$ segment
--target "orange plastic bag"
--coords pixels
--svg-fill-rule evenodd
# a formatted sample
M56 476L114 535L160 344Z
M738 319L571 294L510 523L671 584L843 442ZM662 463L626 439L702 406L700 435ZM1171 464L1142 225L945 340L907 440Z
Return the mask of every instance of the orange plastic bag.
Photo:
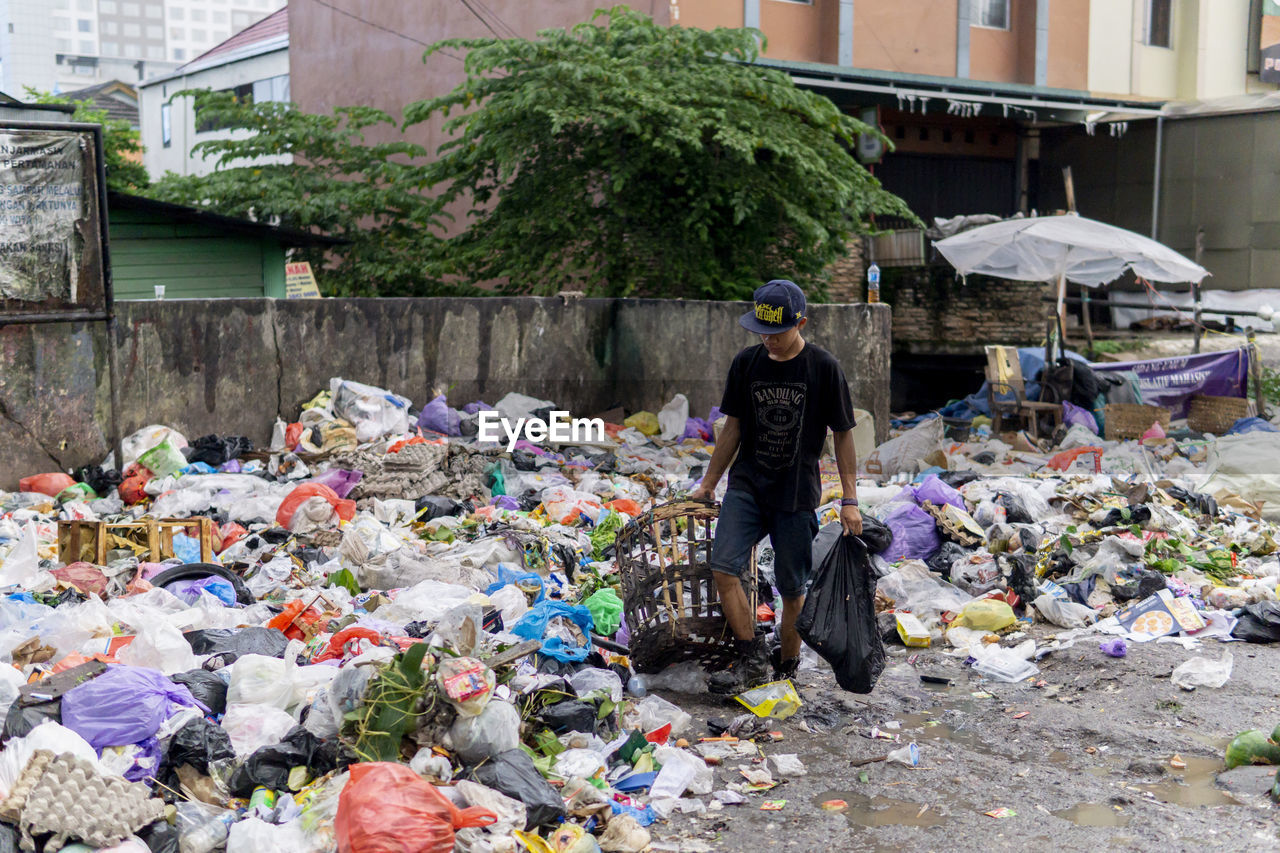
M315 626L324 619L323 614L315 608L308 608L304 614L303 609L304 605L301 600L296 599L286 604L283 611L268 621L266 627L275 628L285 634L288 639L306 640L307 634L297 625Z
M248 531L240 524L233 522L227 522L217 528L215 535L214 552L220 553L248 535Z
M642 509L636 501L624 498L620 498L608 502L606 506L615 511L633 518L637 517L642 513Z
M67 474L58 472L33 475L19 480L19 488L21 492L33 492L55 497L63 490L75 484L75 480Z
M358 639L367 639L376 643L381 641L381 635L371 629L353 626L342 629L331 637L325 651L313 659L312 663L319 663L330 660L343 658L345 645L349 642Z
M1047 467L1062 471L1067 470L1080 456L1092 453L1094 457L1094 469L1096 474L1101 471L1101 458L1105 449L1097 446L1084 446L1061 452L1053 456L1047 463Z
M369 762L350 766L350 780L340 795L335 826L339 853L451 853L454 848L454 832L459 828L484 826L496 822L497 816L491 811L475 807L460 810L433 786L404 765L386 762Z
M296 449L301 440L304 429L303 425L299 422L289 423L286 429L285 436L285 449L291 451Z
M278 526L288 528L297 509L303 502L312 497L322 497L333 506L342 520L349 521L354 517L356 506L354 501L341 499L330 487L317 483L304 483L293 489L285 498L279 507L275 521Z

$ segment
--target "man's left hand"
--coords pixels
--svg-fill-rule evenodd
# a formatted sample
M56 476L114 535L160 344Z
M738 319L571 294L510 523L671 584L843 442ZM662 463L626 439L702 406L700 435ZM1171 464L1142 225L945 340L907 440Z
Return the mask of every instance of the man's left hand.
M863 531L863 521L858 507L851 504L840 507L840 521L845 535L861 535Z

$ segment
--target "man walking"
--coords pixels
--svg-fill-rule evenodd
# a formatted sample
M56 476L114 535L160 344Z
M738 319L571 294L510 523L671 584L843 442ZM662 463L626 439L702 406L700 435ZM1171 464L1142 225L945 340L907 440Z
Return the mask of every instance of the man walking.
M812 541L819 528L816 511L821 495L819 461L828 428L833 431L836 460L841 481L840 520L846 534L860 534L863 526L856 499L856 462L852 432L855 423L847 384L841 366L830 353L804 340L806 299L800 288L789 280L772 280L754 292L754 309L739 320L743 327L760 336L762 343L740 351L730 366L721 409L726 421L703 479L691 497L713 501L717 483L732 461L727 489L717 524L711 567L728 624L735 635L736 662L711 677L709 687L715 694L734 694L771 679L794 676L799 662L800 638L795 628L812 566ZM767 534L773 546L776 587L783 598L780 646L770 658L763 635L755 635L755 614L751 612L740 578L748 566L752 547Z

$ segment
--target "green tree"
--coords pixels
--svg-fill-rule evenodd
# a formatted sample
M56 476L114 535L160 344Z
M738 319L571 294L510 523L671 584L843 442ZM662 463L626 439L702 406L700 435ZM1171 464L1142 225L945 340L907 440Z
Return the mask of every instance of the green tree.
M877 132L845 114L823 96L796 87L784 73L751 65L758 56L758 30L662 27L640 13L616 6L569 30L543 30L536 39L454 39L435 44L427 50L464 49L467 80L449 94L405 107L406 128L443 114L451 139L441 146L431 171L442 201L469 210L466 229L446 242L440 270L470 281L496 281L505 293L547 293L579 288L593 294L743 299L764 279L789 276L823 296L823 269L845 252L845 241L875 212L914 218L904 202L886 191L849 153L857 135Z
M127 121L120 119L110 119L105 109L98 108L89 100L74 101L75 111L72 115L72 121L102 125L103 131L104 162L108 189L126 193L137 193L149 185L149 176L141 160L144 149L141 140L140 132L131 127ZM34 103L45 104L73 104L67 97L39 91L29 87L25 87L27 97Z
M306 114L290 104L239 102L231 93L202 90L178 92L174 97L193 97L200 121L233 131L229 138L208 139L195 145L192 152L214 162L216 169L207 175L184 176L168 173L151 187L149 194L158 199L208 208L217 212L321 233L347 241L333 248L300 250L297 259L311 261L322 291L329 295L368 296L423 295L448 291L432 274L428 260L436 252L439 203L426 194L428 177L420 159L426 152L419 146L403 141L367 144L364 132L384 126L394 129L397 122L384 111L368 107L342 107L330 115Z

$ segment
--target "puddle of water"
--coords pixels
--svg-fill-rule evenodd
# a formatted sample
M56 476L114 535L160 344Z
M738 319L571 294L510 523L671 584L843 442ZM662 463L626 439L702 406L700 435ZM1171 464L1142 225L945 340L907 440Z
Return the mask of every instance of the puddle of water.
M1058 810L1051 813L1056 816L1080 826L1097 827L1122 827L1127 826L1130 820L1130 815L1121 812L1110 806L1092 803L1081 803L1069 809Z
M1070 755L1064 751L1058 750L1052 750L1048 757L1049 764L1064 764L1070 762Z
M913 733L912 738L918 741L939 740L946 740L983 754L1004 758L1008 756L995 750L978 736L976 732L954 727L933 714L918 713L901 716L901 731Z
M1222 761L1216 758L1187 757L1185 770L1172 770L1173 777L1162 782L1135 786L1140 790L1150 793L1162 802L1185 806L1240 805L1239 801L1215 786L1216 775L1222 768Z
M947 817L934 811L933 807L925 808L923 804L884 796L869 797L854 792L826 791L816 796L812 802L820 807L823 802L833 799L842 799L848 803L848 808L842 812L852 826L863 827L896 826L929 827L937 826L946 822Z

